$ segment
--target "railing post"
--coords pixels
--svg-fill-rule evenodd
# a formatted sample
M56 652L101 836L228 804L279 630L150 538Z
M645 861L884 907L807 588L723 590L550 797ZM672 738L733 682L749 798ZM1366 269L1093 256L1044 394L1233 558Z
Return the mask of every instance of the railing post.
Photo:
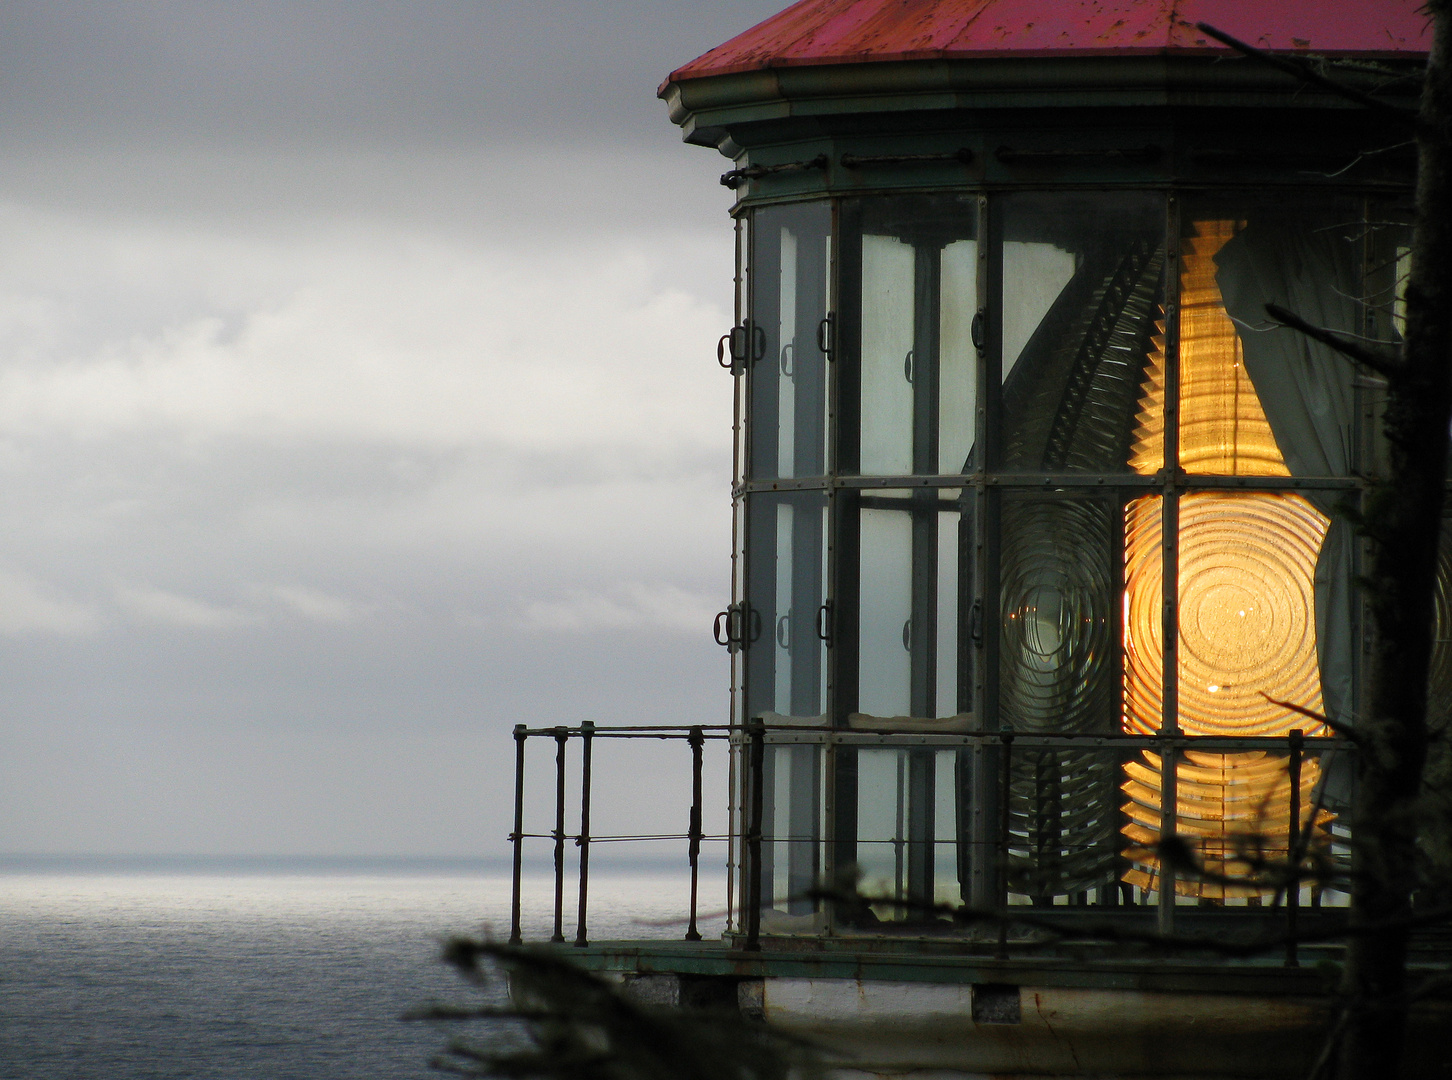
M554 900L554 923L551 943L564 943L563 926L564 857L566 777L565 764L568 733L566 727L555 727L554 736L557 743L556 760L556 816L553 834L554 844L555 891Z
M1302 860L1301 841L1300 795L1304 734L1301 729L1294 729L1289 736L1289 748L1288 771L1290 784L1289 811L1286 909L1287 939L1285 967L1299 967L1297 939L1300 892L1300 872ZM1313 823L1307 822L1308 830Z
M579 861L578 903L576 947L584 948L588 945L587 920L592 764L592 751L594 724L588 720L581 723L582 753L581 805L581 826L577 844L580 850Z
M516 746L515 763L515 791L514 828L510 838L513 846L511 920L510 944L517 945L522 943L521 924L521 898L524 776L526 725L519 724L514 727L514 737Z
M691 875L690 896L690 918L685 941L701 941L697 925L698 901L698 867L702 838L702 777L704 734L700 726L691 727L688 739L692 753L692 801L688 829L689 841L688 854Z
M750 792L750 805L746 839L748 856L746 909L743 913L746 919L747 937L744 948L749 951L760 951L761 893L761 848L763 829L764 740L765 726L760 717L748 721L750 748L747 775Z

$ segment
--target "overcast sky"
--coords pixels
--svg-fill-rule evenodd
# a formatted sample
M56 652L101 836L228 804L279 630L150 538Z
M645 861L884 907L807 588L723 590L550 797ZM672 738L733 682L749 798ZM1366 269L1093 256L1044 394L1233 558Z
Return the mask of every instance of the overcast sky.
M726 662L708 627L728 598L730 386L711 350L730 321L731 232L718 154L682 144L654 90L668 71L779 9L786 0L548 0L67 2L11 0L0 9L0 660L0 851L61 853L502 854L514 722L721 722L726 716ZM625 823L676 816L685 775L667 781L658 751L650 765L604 776L602 802Z

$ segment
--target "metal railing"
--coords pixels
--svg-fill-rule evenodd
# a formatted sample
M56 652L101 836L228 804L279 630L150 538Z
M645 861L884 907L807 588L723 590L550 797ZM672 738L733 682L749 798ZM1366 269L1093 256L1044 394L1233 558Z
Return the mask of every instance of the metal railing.
M710 725L676 726L625 726L599 727L588 720L575 727L561 726L533 728L520 724L514 728L515 751L514 826L509 838L513 846L510 944L522 942L523 843L527 839L547 839L553 841L554 902L552 943L564 943L565 847L568 840L578 847L577 924L574 946L587 947L589 860L591 843L686 840L690 877L690 897L686 941L702 940L697 925L699 898L699 860L702 842L729 840L727 836L708 836L703 832L702 783L704 745L708 741L723 741L730 738L730 728ZM603 738L685 741L692 753L692 795L685 832L597 836L591 834L591 798L594 740ZM554 827L549 833L525 833L524 828L526 741L531 738L547 738L555 743L555 804ZM567 745L572 738L581 741L579 833L566 833L567 791Z
M767 818L768 748L806 745L820 750L825 793L834 790L837 757L845 751L952 751L977 753L990 767L981 777L989 794L973 791L971 798L986 802L988 824L979 834L927 839L931 852L944 843L984 851L988 884L978 891L971 907L997 916L1002 949L1008 923L1025 911L1012 905L1008 866L1030 844L1022 830L1012 832L1008 799L1022 755L1098 751L1120 765L1145 751L1158 756L1161 785L1158 844L1180 836L1182 816L1177 781L1185 753L1234 754L1261 750L1284 762L1286 827L1273 903L1261 914L1283 920L1287 964L1295 965L1301 902L1301 867L1308 856L1323 809L1319 793L1308 811L1301 776L1307 759L1352 750L1349 740L1305 737L1299 730L1282 737L1257 737L999 732L991 733L773 725L755 719L744 726L704 725L599 727L587 721L576 726L516 727L511 943L520 943L524 841L544 839L552 842L554 879L553 942L565 943L566 842L579 848L575 946L587 947L591 844L656 840L686 841L690 878L690 898L685 941L699 941L699 861L703 842L731 842L728 864L728 905L734 904L735 872L742 872L739 941L748 952L761 949L763 909L773 902L763 891L763 844L812 844L824 854L822 875L811 888L824 910L823 934L852 929L833 926L834 899L825 891L840 883L832 850L840 843L830 799L814 809L813 825L802 835L779 832ZM591 835L591 799L594 741L600 739L684 741L691 749L691 798L685 831L626 835ZM554 826L549 832L524 832L526 743L532 738L554 742ZM731 742L730 823L727 836L705 835L702 825L703 751L706 741ZM1154 867L1153 909L1157 933L1173 934L1176 907L1196 902L1178 894L1176 864L1160 857ZM567 746L578 740L580 777L579 832L567 832ZM899 853L915 841L898 834L890 840ZM1131 891L1116 874L1110 888ZM1312 902L1319 904L1318 885L1312 884ZM1073 914L1061 905L1048 914Z
M762 892L763 844L782 840L820 843L829 865L822 877L831 882L836 876L831 851L842 842L831 825L814 836L775 836L767 823L764 802L767 748L792 744L816 746L829 756L845 750L932 750L989 751L997 788L991 835L974 838L959 836L952 841L930 840L928 844L985 845L993 849L994 880L991 897L980 897L979 913L997 917L1001 936L1016 915L1006 872L1012 849L1023 847L1023 838L1012 836L1005 795L1011 788L1015 754L1100 750L1122 762L1146 750L1159 756L1161 814L1155 851L1182 837L1181 799L1176 782L1188 752L1228 755L1260 750L1284 762L1286 835L1277 874L1262 878L1260 887L1275 894L1264 916L1283 918L1287 965L1295 966L1302 881L1300 868L1308 855L1323 808L1320 790L1308 808L1301 781L1305 761L1355 749L1349 740L1326 737L1306 738L1301 730L1279 737L1000 732L986 733L780 726L754 721L738 730L746 742L743 834L745 886L741 915L746 950L759 950L762 936L762 912L772 901ZM1167 937L1174 934L1175 907L1197 902L1178 894L1176 878L1189 879L1171 859L1157 858L1156 932ZM823 933L836 933L828 900ZM823 767L830 786L837 765L829 758ZM1308 879L1315 903L1319 905L1320 883ZM893 842L899 845L912 842L899 835ZM1337 874L1345 873L1344 854Z

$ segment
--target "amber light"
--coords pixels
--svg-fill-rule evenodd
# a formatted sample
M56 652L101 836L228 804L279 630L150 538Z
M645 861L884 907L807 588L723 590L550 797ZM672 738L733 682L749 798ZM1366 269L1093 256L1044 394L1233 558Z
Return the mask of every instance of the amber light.
M1186 735L1284 736L1297 727L1319 736L1324 729L1268 701L1268 697L1320 711L1322 703L1314 633L1314 569L1329 521L1303 497L1289 494L1194 492L1181 496L1178 511L1178 725ZM1185 473L1268 477L1290 475L1243 363L1239 335L1224 309L1216 279L1214 256L1237 229L1234 221L1198 222L1181 255L1179 462ZM1290 782L1284 757L1263 752L1221 754L1187 750L1176 766L1178 831L1194 843L1211 875L1237 875L1246 869L1240 855L1255 847L1260 855L1286 852L1291 822ZM1162 727L1162 498L1147 495L1126 508L1123 731L1151 735ZM1158 755L1147 753L1125 767L1127 883L1157 889L1158 865L1152 847L1160 835L1162 765ZM1130 465L1138 472L1152 475L1163 467L1165 395L1163 334L1156 337L1141 397ZM1209 899L1260 895L1261 890L1211 881L1178 880L1177 893ZM1308 759L1301 773L1298 805L1304 822L1320 769Z

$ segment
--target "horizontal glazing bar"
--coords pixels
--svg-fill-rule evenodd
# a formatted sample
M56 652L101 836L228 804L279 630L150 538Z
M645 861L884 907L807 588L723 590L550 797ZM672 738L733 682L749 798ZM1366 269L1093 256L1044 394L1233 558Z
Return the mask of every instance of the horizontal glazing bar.
M1015 734L1007 738L998 734L968 733L882 733L878 732L794 728L768 730L763 737L767 745L829 744L859 747L930 747L1011 746L1013 750L1039 750L1100 748L1161 750L1166 749L1224 752L1262 750L1285 751L1290 743L1286 737L1173 736L1129 735ZM1312 737L1302 743L1302 752L1311 755L1352 748L1350 741L1328 737Z
M1033 473L985 474L979 473L881 477L875 476L806 477L748 481L734 488L734 497L757 492L806 490L946 488L980 487L1037 489L1050 488L1077 488L1134 490L1161 489L1170 483L1177 490L1231 489L1253 491L1314 490L1356 490L1369 482L1360 477L1230 476L1180 474L1171 481L1164 474L1142 475L1123 473L1093 475L1085 474L1037 474Z

